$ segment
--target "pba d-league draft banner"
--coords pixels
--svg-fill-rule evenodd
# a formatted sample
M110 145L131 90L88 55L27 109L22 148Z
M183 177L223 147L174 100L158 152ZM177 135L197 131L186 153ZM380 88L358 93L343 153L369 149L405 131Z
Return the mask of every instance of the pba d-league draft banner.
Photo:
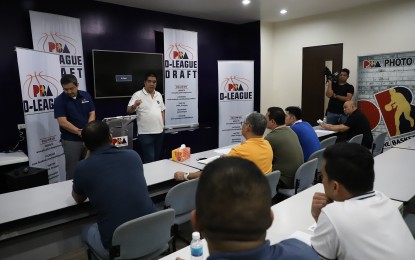
M61 75L68 74L72 74L77 77L79 84L79 89L86 91L84 64L80 19L58 15L33 11L30 11L31 29L32 33L33 49L45 52L59 54L60 72Z
M414 102L415 86L415 52L406 52L404 53L393 53L365 56L358 57L358 104L360 109L369 119L374 136L382 132L387 132L388 134L383 147L387 149L407 140L415 137L415 106Z
M165 91L165 104L166 108L165 115L165 123L166 127L171 127L198 126L198 48L197 33L189 31L179 30L164 28L164 47Z
M221 147L245 141L241 133L241 128L245 118L249 113L253 112L254 104L254 61L218 61L218 79L219 101L219 147Z
M60 92L61 87L60 82L60 78L59 55L25 49L16 48L19 71L24 114L25 119L29 162L30 166L39 168L48 169L49 183L65 180L65 159L62 147L60 141L60 131L57 121L54 117L54 100Z

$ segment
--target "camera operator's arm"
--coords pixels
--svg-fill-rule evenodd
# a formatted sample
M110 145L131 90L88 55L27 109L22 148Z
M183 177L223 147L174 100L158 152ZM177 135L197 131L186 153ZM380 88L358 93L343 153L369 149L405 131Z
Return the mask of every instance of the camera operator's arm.
M335 98L343 102L350 101L352 99L353 95L353 93L347 93L347 96L342 96L338 95L337 94Z
M329 99L330 98L332 97L334 93L332 87L332 81L330 80L328 80L326 84L326 95Z

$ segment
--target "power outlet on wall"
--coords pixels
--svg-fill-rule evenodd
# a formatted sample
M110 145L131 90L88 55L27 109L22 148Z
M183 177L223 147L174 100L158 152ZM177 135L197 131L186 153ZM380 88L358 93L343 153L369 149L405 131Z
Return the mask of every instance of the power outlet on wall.
M17 127L19 130L27 128L26 127L26 125L24 124L17 124Z

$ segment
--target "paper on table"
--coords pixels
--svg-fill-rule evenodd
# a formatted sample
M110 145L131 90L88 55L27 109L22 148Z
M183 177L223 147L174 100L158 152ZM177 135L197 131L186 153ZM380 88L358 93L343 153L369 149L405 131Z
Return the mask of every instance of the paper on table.
M214 160L218 159L220 156L221 155L216 155L218 156L214 156L203 160L199 160L198 162L203 164L207 164L213 161Z
M310 246L311 246L311 235L307 233L300 231L296 231L288 238L294 238L299 240L305 243Z
M222 149L218 149L214 150L215 153L224 154L228 154L231 150L233 148L220 148Z
M316 133L328 134L335 133L335 131L327 130L315 130Z

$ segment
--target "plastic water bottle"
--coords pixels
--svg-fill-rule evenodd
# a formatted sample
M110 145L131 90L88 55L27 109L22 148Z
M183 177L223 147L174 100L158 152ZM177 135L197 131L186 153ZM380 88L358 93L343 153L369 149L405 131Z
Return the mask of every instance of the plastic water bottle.
M191 259L194 260L202 260L203 258L203 245L200 239L200 233L198 232L193 232L192 235L192 240L190 245L191 253Z

